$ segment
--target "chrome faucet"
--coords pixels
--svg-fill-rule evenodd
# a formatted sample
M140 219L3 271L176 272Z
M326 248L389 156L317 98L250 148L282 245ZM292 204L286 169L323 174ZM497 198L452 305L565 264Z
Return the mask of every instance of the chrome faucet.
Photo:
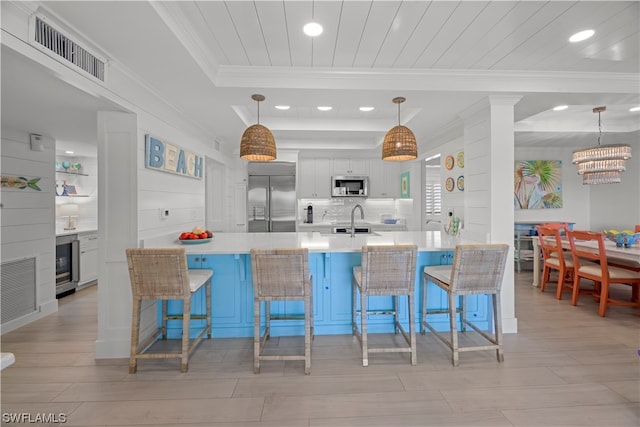
M360 204L356 204L353 208L351 212L351 237L354 237L355 235L354 216L356 209L359 208L361 213L361 219L364 220L364 212L362 207Z

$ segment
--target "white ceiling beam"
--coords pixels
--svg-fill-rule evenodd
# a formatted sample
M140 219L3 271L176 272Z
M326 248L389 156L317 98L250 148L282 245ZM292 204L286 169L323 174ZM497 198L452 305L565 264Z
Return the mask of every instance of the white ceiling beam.
M637 73L613 73L533 71L443 70L362 70L329 68L263 67L220 66L215 84L219 87L254 87L300 89L400 90L502 93L507 92L525 93L529 92L588 93L640 93L640 84Z

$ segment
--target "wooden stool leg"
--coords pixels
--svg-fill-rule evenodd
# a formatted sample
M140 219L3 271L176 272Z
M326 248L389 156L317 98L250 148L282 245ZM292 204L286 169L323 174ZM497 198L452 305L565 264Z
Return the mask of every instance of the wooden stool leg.
M189 347L190 329L191 301L188 297L183 300L183 320L182 337L181 360L181 372L187 372L188 370Z
M259 374L260 372L260 335L260 302L256 297L254 300L254 374Z
M466 302L466 295L459 295L460 306L461 310L460 319L461 328L461 332L466 332L466 325L464 321L465 320L467 319Z
M456 315L456 296L451 292L449 292L448 295L449 312L450 324L450 331L452 350L452 360L453 366L458 366L459 359L458 340L457 328Z
M360 292L361 310L361 338L362 350L363 366L368 366L368 350L367 327L367 302L366 297L363 292Z
M417 365L417 360L416 337L415 312L415 301L414 296L407 295L408 302L409 316L409 333L410 337L411 357L411 365Z
M392 296L394 303L394 333L397 335L399 332L398 323L399 325L399 301L398 303L399 296L397 295L393 295L395 296Z
M137 372L137 357L136 359L139 336L140 318L140 314L141 302L140 298L134 296L133 301L132 317L131 338L130 360L129 369L129 373L133 374Z
M356 336L357 334L357 322L356 318L357 316L356 289L357 285L355 283L355 278L352 284L352 335Z
M311 368L311 336L312 312L313 308L310 299L311 298L308 294L304 299L305 321L305 375L309 375Z
M163 299L161 302L162 314L162 339L165 340L167 339L167 332L168 334L167 325L167 321L168 315L167 311L168 301Z
M495 330L495 334L496 344L500 346L496 351L497 357L498 362L504 362L504 354L503 343L502 330L501 307L501 298L499 293L495 293L497 294L493 294L493 309Z
M207 338L210 339L212 336L212 332L211 327L212 329L211 316L211 280L212 279L208 280L205 286L206 304L206 314L207 316L206 323L208 330Z
M425 328L423 324L426 320L426 290L428 283L427 279L423 276L421 282L421 286L422 298L420 310L420 316L419 320L420 334L423 335L425 334Z

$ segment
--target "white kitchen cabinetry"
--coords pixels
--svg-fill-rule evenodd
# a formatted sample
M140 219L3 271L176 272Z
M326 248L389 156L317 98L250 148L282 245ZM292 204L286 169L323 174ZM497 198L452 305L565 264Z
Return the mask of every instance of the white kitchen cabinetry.
M349 175L364 176L369 175L369 160L359 159L333 159L333 175Z
M98 278L98 246L97 241L98 237L97 232L92 232L88 233L83 233L78 235L80 256L79 257L79 278L78 285L79 287L96 281Z
M369 197L386 198L398 198L400 195L400 178L397 164L394 162L388 162L381 160L371 160L370 163L369 186Z
M330 160L322 158L312 159L301 158L298 164L298 181L299 185L298 194L298 198L329 198L331 182Z

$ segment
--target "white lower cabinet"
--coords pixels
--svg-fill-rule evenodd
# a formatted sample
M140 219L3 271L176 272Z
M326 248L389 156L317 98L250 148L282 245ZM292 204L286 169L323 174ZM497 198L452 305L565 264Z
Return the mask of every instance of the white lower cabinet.
M98 246L97 241L98 237L97 233L87 233L78 235L79 245L79 250L80 254L79 259L79 279L78 286L82 286L98 280Z

